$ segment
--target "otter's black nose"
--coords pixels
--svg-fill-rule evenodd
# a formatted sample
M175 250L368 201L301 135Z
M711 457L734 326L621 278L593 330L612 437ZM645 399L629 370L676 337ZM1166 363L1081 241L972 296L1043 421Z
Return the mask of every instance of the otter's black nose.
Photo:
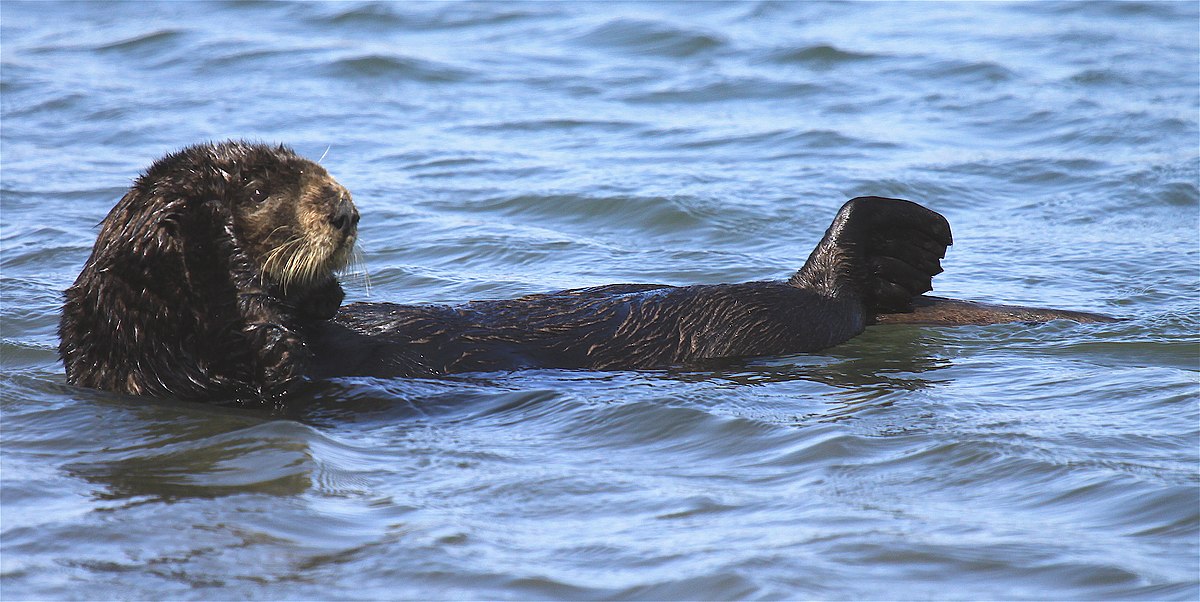
M353 231L359 221L359 214L352 204L346 202L341 203L329 219L332 226L347 235Z

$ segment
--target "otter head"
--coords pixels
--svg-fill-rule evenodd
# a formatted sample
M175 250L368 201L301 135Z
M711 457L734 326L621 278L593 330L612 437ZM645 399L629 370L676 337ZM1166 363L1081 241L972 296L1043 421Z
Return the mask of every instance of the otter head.
M259 397L273 395L302 376L309 356L302 335L304 321L332 317L344 294L333 273L346 265L356 238L358 214L347 191L320 166L299 156L286 147L233 141L189 147L157 160L106 216L92 252L74 285L67 290L60 328L60 347L69 383L120 392L185 397Z
M230 178L232 182L227 195L235 237L250 258L254 260L265 282L276 286L284 297L295 298L330 283L334 273L347 265L356 239L359 214L348 191L317 164L297 156L285 148L252 147Z

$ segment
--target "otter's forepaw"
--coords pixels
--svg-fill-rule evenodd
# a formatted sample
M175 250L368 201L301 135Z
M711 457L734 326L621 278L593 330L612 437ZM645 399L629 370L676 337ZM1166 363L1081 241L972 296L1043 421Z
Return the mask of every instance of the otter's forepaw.
M293 308L297 315L303 318L322 320L330 319L336 314L345 296L342 287L335 279L331 279L326 283L316 288L301 297L295 304Z
M286 389L295 381L302 378L309 356L303 340L298 334L281 325L272 323L261 323L247 326L247 335L255 350L254 367L255 388L262 394L270 395Z

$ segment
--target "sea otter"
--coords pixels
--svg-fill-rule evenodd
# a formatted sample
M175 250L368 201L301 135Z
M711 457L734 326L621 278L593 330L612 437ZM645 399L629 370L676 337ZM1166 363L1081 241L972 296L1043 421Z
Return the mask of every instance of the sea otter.
M1107 318L1091 314L983 305L925 296L953 237L943 216L908 200L861 196L844 204L804 265L786 281L686 286L623 284L453 305L341 304L344 294L334 274L345 267L355 244L359 214L348 191L323 168L282 146L230 141L188 147L155 161L107 215L90 256L76 282L67 290L60 327L60 352L71 384L131 394L196 399L269 398L281 395L302 379L346 375L397 377L534 368L646 369L720 358L812 352L842 343L876 322L975 323L1063 318L1093 321Z

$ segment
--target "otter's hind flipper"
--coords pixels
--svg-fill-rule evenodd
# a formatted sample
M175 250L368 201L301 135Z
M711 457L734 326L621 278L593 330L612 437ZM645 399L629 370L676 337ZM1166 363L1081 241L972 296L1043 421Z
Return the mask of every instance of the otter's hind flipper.
M1069 320L1084 323L1107 323L1124 321L1122 319L1090 312L993 304L922 295L913 299L913 311L906 313L883 313L875 316L873 322L877 324L912 324L949 326L998 324L1015 322L1032 323L1042 323L1054 320Z
M942 271L940 262L952 240L950 227L944 216L910 201L878 197L857 197L843 205L822 239L810 255L807 262L790 280L791 284L804 288L812 288L834 297L854 295L861 299L868 312L876 314L911 311L913 298L932 289L931 278Z

